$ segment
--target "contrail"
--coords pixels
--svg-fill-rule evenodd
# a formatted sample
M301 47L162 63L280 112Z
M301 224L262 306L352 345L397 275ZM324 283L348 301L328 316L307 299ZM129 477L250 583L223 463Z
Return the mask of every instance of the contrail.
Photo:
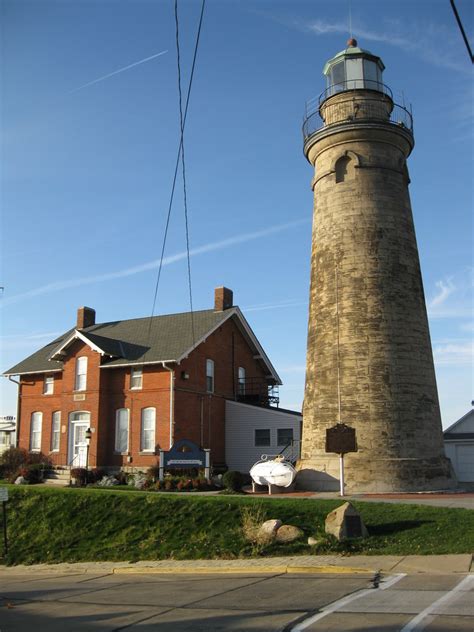
M68 94L74 93L87 87L102 81L115 75L125 71L131 68L151 60L165 54L169 50L165 50L158 53L128 65L110 73L104 76L100 77L81 86L70 91Z
M54 282L7 298L2 301L3 305L15 303L36 296L51 293L65 289L126 277L157 268L161 260L157 259L139 265L118 271L92 276ZM245 233L214 242L208 243L190 250L190 255L195 256L223 249L227 247L251 241L287 230L308 223L309 219L305 218L267 228L250 233ZM164 257L162 265L169 265L187 258L187 251Z

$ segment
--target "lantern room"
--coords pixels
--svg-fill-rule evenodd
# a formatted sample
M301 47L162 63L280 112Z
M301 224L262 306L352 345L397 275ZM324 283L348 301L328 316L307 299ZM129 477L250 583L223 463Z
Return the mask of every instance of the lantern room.
M323 69L323 73L327 79L327 88L325 94L326 98L343 91L364 89L362 90L373 90L381 92L386 92L382 82L382 74L385 67L381 59L370 52L366 50L359 48L355 39L351 38L347 44L347 48L328 61Z

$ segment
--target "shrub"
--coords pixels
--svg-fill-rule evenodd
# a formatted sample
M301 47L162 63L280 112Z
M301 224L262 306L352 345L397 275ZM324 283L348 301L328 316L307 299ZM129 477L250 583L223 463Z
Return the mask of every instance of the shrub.
M41 452L29 452L24 449L15 447L11 447L0 455L0 464L3 470L3 474L10 482L14 482L17 477L18 477L20 469L26 468L30 465L41 465L40 469L49 469L52 465L50 459Z
M22 475L29 484L36 484L42 482L44 470L46 469L43 463L33 463L28 465L24 468L22 468Z
M143 474L139 473L137 473L134 477L133 482L133 486L137 489L141 489L139 490L146 488L147 479L146 478Z
M133 475L128 473L121 470L121 471L115 473L115 477L119 484L122 485L126 485L133 484L134 479Z
M160 469L158 464L152 466L148 469L146 473L147 477L148 478L155 482L160 479L159 478L159 471Z
M230 470L223 475L222 481L226 489L233 491L241 491L243 482L242 474L238 471Z
M80 468L73 468L70 473L71 474L71 478L74 478L77 486L81 487L86 485L88 480L88 472L86 468L82 468L78 467Z
M95 468L93 469L88 471L87 480L87 482L92 484L97 483L102 480L106 475L107 477L107 472L104 470L99 468Z

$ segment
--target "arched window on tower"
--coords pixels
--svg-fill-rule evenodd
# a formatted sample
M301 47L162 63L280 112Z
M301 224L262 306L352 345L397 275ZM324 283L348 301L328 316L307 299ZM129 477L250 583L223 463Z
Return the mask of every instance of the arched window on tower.
M335 165L336 179L336 183L343 182L347 179L354 177L354 161L348 156L342 156L336 161Z

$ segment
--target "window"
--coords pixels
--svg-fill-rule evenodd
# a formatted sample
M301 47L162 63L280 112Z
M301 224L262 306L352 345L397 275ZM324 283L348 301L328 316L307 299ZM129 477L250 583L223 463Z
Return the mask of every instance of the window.
M53 394L54 390L54 376L52 375L46 375L44 378L43 394L47 395L48 394Z
M4 431L0 431L0 448L4 448L7 449L10 445L10 433Z
M128 453L129 427L129 413L128 409L123 408L116 411L116 423L115 446L115 451L118 453Z
M277 446L285 446L290 445L293 439L293 428L278 428L277 431Z
M246 373L245 368L239 366L238 371L238 394L244 395L245 393L245 385Z
M52 419L51 444L51 451L59 451L60 441L60 432L61 412L57 411L53 412Z
M141 367L137 367L139 368L131 368L130 384L130 388L133 389L141 389L142 387L142 383L143 371Z
M75 391L81 391L86 390L87 378L87 357L78 357L76 360Z
M42 412L33 412L31 418L30 444L30 451L40 451L41 447L42 416Z
M155 431L156 409L152 407L142 409L141 426L141 440L140 451L155 452Z
M270 433L270 429L255 429L255 447L271 446Z
M206 359L206 388L207 392L212 393L214 392L214 361L210 359Z

